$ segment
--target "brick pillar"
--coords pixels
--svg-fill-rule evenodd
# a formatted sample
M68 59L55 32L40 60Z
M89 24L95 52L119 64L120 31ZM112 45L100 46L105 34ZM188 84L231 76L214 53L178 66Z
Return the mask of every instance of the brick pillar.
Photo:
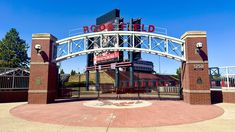
M184 100L186 103L193 104L211 104L210 89L210 84L208 70L208 62L207 43L206 32L196 31L192 31L190 32L186 32L186 33L182 35L181 40L182 38L185 42L185 50L186 62L182 62L182 69L181 73ZM202 43L202 48L197 48L197 43Z
M33 34L32 37L31 59L30 66L30 76L28 98L28 103L33 104L45 104L53 102L56 96L57 81L58 69L55 62L54 64L52 61L52 44L57 40L53 35L49 34ZM41 45L42 48L40 53L38 54L34 47L37 44Z

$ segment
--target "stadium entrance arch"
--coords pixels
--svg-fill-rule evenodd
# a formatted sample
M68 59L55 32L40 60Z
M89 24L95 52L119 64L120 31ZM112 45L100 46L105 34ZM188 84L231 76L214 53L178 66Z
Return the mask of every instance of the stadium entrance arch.
M56 97L57 81L58 72L56 63L73 57L94 53L98 53L102 51L119 51L142 52L166 57L177 60L182 62L182 82L184 101L191 104L210 104L210 86L208 72L208 64L207 49L206 32L196 31L187 32L179 39L172 37L153 33L130 31L107 31L103 32L89 33L58 40L51 34L33 34L32 39L32 49L30 74L29 97L28 99L29 103L48 103L53 102ZM121 41L121 43L114 43L112 47L103 47L104 42L103 38L113 38L109 40ZM97 71L103 68L110 68L113 66L101 67L96 65L92 67ZM97 48L90 49L88 45L91 40L91 44ZM140 38L136 44L134 37ZM114 66L116 70L117 68L124 64ZM128 38L132 38L132 41L128 41ZM130 85L135 85L132 81ZM114 41L109 42L113 43Z
M29 103L52 103L58 94L58 69L56 64L64 60L83 55L87 55L87 63L85 85L85 91L93 90L89 87L91 75L89 71L93 71L93 80L95 80L93 89L98 92L98 98L104 94L99 95L99 93L107 93L114 92L119 95L123 93L134 93L138 92L138 98L140 92L147 93L155 92L153 96L157 96L162 90L158 87L159 83L156 78L146 79L146 76L152 75L154 74L144 74L147 72L153 72L153 67L152 62L141 60L141 53L154 54L152 55L161 56L176 60L182 63L181 70L181 78L183 91L184 101L191 104L210 104L210 87L208 71L207 42L205 32L197 31L186 32L180 39L156 32L157 28L153 25L146 25L141 23L141 19L131 19L129 23L124 23L124 18L120 17L120 10L114 8L114 10L103 15L97 18L95 25L87 26L83 26L83 33L74 35L70 37L58 40L52 34L33 34L32 39L32 44L29 89L28 99ZM114 80L114 84L113 88L106 88L110 85L101 86L100 78L104 75L100 72L108 69L112 69L112 72L105 72ZM128 61L124 60L123 53L128 51ZM180 89L170 88L171 90L180 92ZM129 75L123 75L121 71L125 71ZM140 80L141 76L145 76L145 78ZM126 79L121 76L129 76ZM79 94L80 96L80 88L78 89Z

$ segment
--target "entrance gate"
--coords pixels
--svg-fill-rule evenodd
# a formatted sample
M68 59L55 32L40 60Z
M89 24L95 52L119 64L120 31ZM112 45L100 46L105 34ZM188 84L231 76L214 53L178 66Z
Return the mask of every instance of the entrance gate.
M91 90L87 91L85 85L80 84L74 85L73 84L69 86L65 84L62 84L59 88L59 98L62 99L77 99L81 100L96 99L160 99L158 100L165 99L170 99L177 100L182 98L182 90L179 85L175 86L168 86L158 85L160 81L158 80L148 80L145 79L141 80L134 80L134 87L130 87L130 81L122 81L120 82L120 86L116 89L113 84L100 84L99 89L96 90L94 85L90 85L90 89Z
M187 32L179 39L169 36L152 33L132 31L107 31L105 32L88 33L67 38L56 41L57 39L50 34L33 34L31 62L31 68L29 92L29 103L49 103L54 101L56 93L58 71L56 65L56 63L73 57L106 51L119 51L142 52L150 54L158 55L177 60L182 62L182 84L184 97L184 101L191 104L210 104L210 87L208 71L208 62L207 51L206 32ZM103 46L104 37L108 37L116 41L109 41L114 46L106 47ZM89 48L88 41L97 48L93 49ZM103 67L94 66L93 68L98 72ZM99 79L96 79L96 90L99 86ZM129 82L132 88L134 85L134 81ZM115 67L116 71L118 71L118 66ZM111 66L107 66L106 68L111 68ZM139 40L135 42L137 37ZM128 41L128 39L132 39L132 41Z

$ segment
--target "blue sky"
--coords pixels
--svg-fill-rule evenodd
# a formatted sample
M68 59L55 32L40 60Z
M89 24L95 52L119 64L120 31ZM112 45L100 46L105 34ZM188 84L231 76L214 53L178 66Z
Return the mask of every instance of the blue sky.
M22 38L31 46L31 35L34 33L51 33L59 39L67 37L70 29L78 28L87 25L95 24L95 19L102 14L115 8L121 9L121 16L127 21L131 18L135 18L139 17L142 18L142 22L146 24L153 24L159 27L167 27L168 35L179 38L184 32L194 30L202 30L207 32L209 59L209 66L222 66L235 65L235 1L229 0L197 0L193 1L183 0L172 1L168 0L160 0L162 1L154 0L137 0L133 1L129 0L88 0L84 1L72 0L59 0L55 1L49 0L42 0L38 1L28 0L0 0L0 38L3 38L6 32L13 27L19 31ZM66 72L70 72L71 69L82 70L85 68L85 56L83 56L62 62L62 67ZM175 61L170 60L160 57L161 73L175 73L175 69L181 64ZM142 59L150 60L155 62L155 70L158 71L159 61L159 57L151 55L144 55Z

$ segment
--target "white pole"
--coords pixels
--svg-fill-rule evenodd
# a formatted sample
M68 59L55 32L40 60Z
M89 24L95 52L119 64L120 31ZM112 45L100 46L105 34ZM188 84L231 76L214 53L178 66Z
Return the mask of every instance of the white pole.
M226 67L226 71L227 83L227 87L229 88L230 87L229 84L229 78L228 67Z

